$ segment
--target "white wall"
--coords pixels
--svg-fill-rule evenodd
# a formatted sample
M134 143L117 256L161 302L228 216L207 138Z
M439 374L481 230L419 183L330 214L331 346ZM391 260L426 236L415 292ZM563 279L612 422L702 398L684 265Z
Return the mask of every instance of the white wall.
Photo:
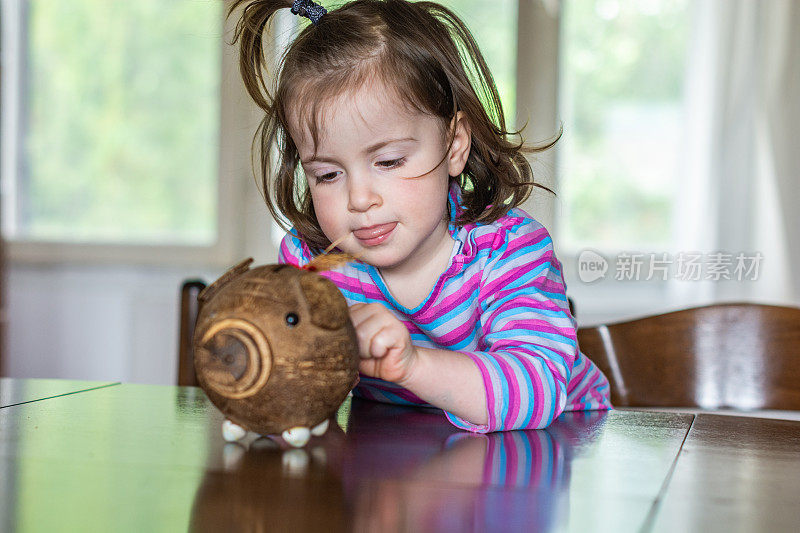
M8 313L5 358L6 374L13 377L79 379L168 384L176 383L180 284L184 278L194 274L210 279L212 272L191 272L181 269L111 266L63 266L9 265L6 301Z

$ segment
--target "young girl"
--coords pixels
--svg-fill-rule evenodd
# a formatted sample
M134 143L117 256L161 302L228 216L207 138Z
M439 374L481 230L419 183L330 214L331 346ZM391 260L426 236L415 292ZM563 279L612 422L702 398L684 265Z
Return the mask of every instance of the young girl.
M246 3L233 40L241 42L240 68L247 90L266 114L260 128L262 181L268 206L276 220L282 215L293 225L281 244L279 262L302 266L331 246L360 260L324 273L345 295L359 340L361 380L353 395L378 401L439 407L454 426L476 432L546 427L564 410L609 409L608 380L578 348L575 321L569 310L561 268L547 230L518 206L527 199L534 184L523 152L543 151L510 142L495 83L469 30L449 9L435 3L398 0L356 0L329 12L307 0L236 0L229 13ZM273 91L267 88L261 39L267 23L281 7L311 19L286 52ZM277 142L278 168L274 176L269 167L269 148Z

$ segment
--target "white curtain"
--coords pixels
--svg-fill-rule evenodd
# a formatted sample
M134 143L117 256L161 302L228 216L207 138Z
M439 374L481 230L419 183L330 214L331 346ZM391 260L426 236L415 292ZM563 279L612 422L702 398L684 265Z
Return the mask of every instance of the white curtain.
M703 0L695 4L697 10L686 86L688 131L684 151L685 161L675 229L678 249L706 254L715 252L761 254L758 274L754 281L743 280L690 282L677 280L670 281L670 295L673 304L685 306L721 301L751 301L800 306L800 2L792 0Z

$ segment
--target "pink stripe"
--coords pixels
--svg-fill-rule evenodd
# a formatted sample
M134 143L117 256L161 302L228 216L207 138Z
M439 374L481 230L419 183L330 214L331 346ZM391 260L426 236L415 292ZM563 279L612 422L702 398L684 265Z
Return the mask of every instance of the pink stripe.
M543 280L540 286L541 290L548 292L552 292L562 294L566 293L565 292L564 284L560 281L551 279L552 278L547 278ZM566 302L563 304L566 305Z
M402 320L402 321L408 330L410 334L422 334L428 336L428 334L426 331L422 330L416 325L413 322L405 320Z
M520 278L526 275L540 265L549 262L546 257L539 257L531 263L529 263L524 266L516 267L503 274L498 278L489 283L484 285L481 290L481 294L493 294L500 290L511 282ZM514 289L516 291L529 285L533 281ZM541 272L536 279L544 277Z
M570 379L569 386L567 390L568 396L572 396L575 388L579 385L590 369L590 365L584 364L582 370L577 374L572 374Z
M556 305L550 300L539 301L526 296L520 296L512 301L507 301L490 314L488 321L483 324L483 330L484 334L489 334L491 326L495 324L497 316L512 309L517 309L521 307L526 307L531 309L531 313L537 310L544 310L562 312L565 310Z
M502 424L502 429L505 430L515 421L519 413L520 405L520 388L514 373L512 367L504 357L499 354L495 359L500 369L503 377L507 383L509 392L508 397L504 399L508 406L508 410L505 416L505 420Z
M471 335L474 330L474 328L478 323L477 314L479 318L480 313L478 309L472 311L472 315L468 321L460 325L454 329L438 337L438 342L443 345L452 346L457 344L463 341Z
M526 344L522 345L511 342L502 342L498 341L492 345L492 351L496 352L501 351L514 354L520 357L525 356L529 358L542 360L552 371L556 380L566 384L566 378L551 357L542 354L534 349L537 345L531 344ZM564 365L568 371L572 364L572 356L557 350L553 350L560 355L564 361Z
M603 375L599 372L592 372L592 375L590 375L590 379L582 380L578 382L577 386L583 385L583 387L577 391L579 393L573 393L572 396L574 398L583 398L586 393L591 389L596 388L595 386L598 380Z
M531 233L525 233L516 237L509 244L503 254L504 257L509 256L521 249L539 244L544 240L550 237L548 232L544 226ZM542 254L545 256L552 255L552 250L548 250ZM523 219L516 218L517 223L514 225L517 225L523 221Z
M533 402L533 407L531 419L525 422L524 427L537 427L540 423L544 410L544 404L543 400L544 394L544 388L542 382L542 376L540 370L534 365L532 360L524 357L520 358L520 360L527 371L533 385L533 397L528 397L527 402Z
M550 371L553 377L555 382L563 384L566 391L567 379L562 370L558 367L556 363L550 359L540 356L540 358L544 363ZM565 359L568 372L571 368L572 364L569 356ZM556 394L559 395L560 394L558 389L556 386Z
M486 233L475 236L474 240L476 247L476 252L482 250L486 248L490 248L495 239L495 232Z
M459 289L452 294L449 295L433 310L426 309L425 312L421 312L414 318L421 322L429 323L449 312L463 302L464 298L472 294L474 287L480 283L482 272L478 271L470 279L465 281Z
M600 393L597 389L598 388L592 388L588 393L592 400L592 402L596 405L602 405L602 397Z
M545 458L545 453L549 447L547 444L548 435L545 433L535 432L534 437L538 442L538 444L532 443L531 450L531 473L530 482L532 486L540 486L545 480L544 472L546 472Z
M522 319L524 320L509 320L504 326L502 330L503 331L514 329L522 329L535 330L535 332L551 333L560 335L565 337L565 338L574 340L576 335L574 328L559 328L544 320Z
M510 294L514 294L524 289L534 289L537 291L553 293L565 295L565 286L562 282L552 280L548 278L539 277L525 284L510 288L497 290L493 297L500 300ZM564 310L568 310L568 303L564 300L552 300L555 302L559 302Z
M495 457L497 452L496 439L492 438L487 438L488 441L486 454L486 458L483 469L483 480L484 484L491 485L497 484L499 482L493 474L495 464L497 464Z
M358 278L348 276L336 271L325 271L320 274L329 279L337 285L341 289L359 294L363 294L365 297L377 300L383 300L383 298L376 286L362 284Z
M491 234L492 240L491 249L496 250L500 248L508 238L512 239L501 255L501 260L526 247L538 245L542 240L550 238L546 228L542 227L531 233L525 233L515 236L509 236L506 234L513 231L514 226L518 226L522 223L524 219L518 218L511 218L511 224L503 224L502 230ZM542 254L547 256L547 253Z
M505 433L503 437L505 444L504 448L507 450L506 471L506 482L505 486L510 486L514 487L519 486L520 482L521 474L519 466L519 451L518 447L519 435L515 433Z
M496 428L495 407L495 401L494 386L489 372L481 358L470 352L459 351L458 353L461 353L468 356L471 360L477 364L481 373L486 394L488 420L487 421L488 430L492 431Z
M291 264L298 267L298 260L291 252L287 243L286 237L281 243L279 258L279 263L284 264Z
M374 389L381 392L394 394L406 400L422 405L430 405L412 392L396 384L376 378L374 378L360 374L361 382L359 386L363 385Z
M475 237L475 241L479 248L483 248L489 246L493 246L495 242L499 242L501 244L507 233L514 230L512 229L521 225L526 219L521 217L507 216L502 219L500 227L490 232L479 235ZM546 228L543 227L530 234L532 235L536 235L540 233L547 233ZM524 235L521 237L526 237L529 235Z

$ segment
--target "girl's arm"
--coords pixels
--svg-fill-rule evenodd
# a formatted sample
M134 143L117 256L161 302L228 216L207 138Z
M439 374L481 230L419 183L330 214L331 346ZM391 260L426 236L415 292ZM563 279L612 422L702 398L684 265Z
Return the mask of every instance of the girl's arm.
M478 366L465 354L453 351L421 347L416 347L417 357L406 379L397 383L425 401L476 425L483 426L488 424L486 401L486 389Z
M505 229L478 240L477 245L489 248L481 265L482 274L473 322L453 325L462 337L468 329L478 335L479 351L454 351L413 346L406 326L381 304L356 304L350 309L359 338L362 359L360 370L366 375L394 382L430 404L443 409L448 419L459 428L481 433L502 430L546 428L565 409L595 409L608 407L608 387L604 375L578 350L575 321L569 312L560 264L554 256L549 234L538 222L520 217L512 220Z

